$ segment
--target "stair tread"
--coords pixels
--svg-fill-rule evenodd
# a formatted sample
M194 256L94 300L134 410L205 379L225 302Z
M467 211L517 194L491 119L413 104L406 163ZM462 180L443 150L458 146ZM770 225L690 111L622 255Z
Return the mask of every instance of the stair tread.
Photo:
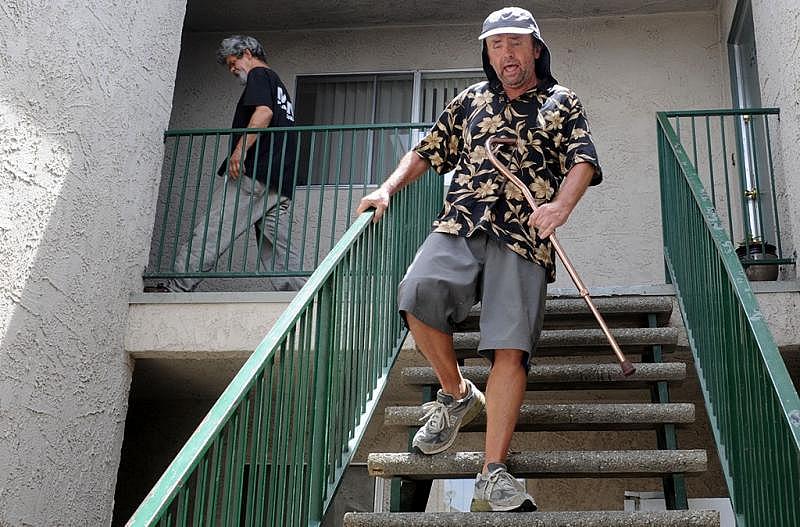
M597 297L592 299L599 312L606 318L621 318L628 314L631 318L640 317L649 314L654 314L659 325L667 324L673 309L673 303L671 297L659 296L617 296L615 297ZM583 298L565 297L548 298L545 304L545 324L554 319L559 319L565 317L581 317L588 321L595 320ZM476 328L480 313L480 307L478 303L470 312L467 319L457 325L459 329Z
M593 355L599 353L611 354L611 348L605 335L601 329L591 328L581 329L546 329L542 331L536 347L535 356ZM655 328L611 328L611 331L620 347L628 354L644 352L654 345L661 345L664 352L673 352L678 341L679 330L673 327L657 327ZM478 331L453 334L454 347L457 357L461 359L478 357L477 350L480 338Z
M595 306L602 314L609 313L671 313L673 308L672 298L665 296L619 296L599 297L591 298ZM548 312L571 314L578 313L591 313L583 298L571 297L552 297L546 299L546 308Z
M670 403L666 404L648 403L609 403L539 404L526 404L521 406L517 427L517 431L579 429L583 425L597 426L602 425L656 425L665 423L680 424L693 422L695 418L695 405L690 403ZM417 427L421 425L420 419L424 416L425 410L419 406L392 406L385 409L384 425ZM486 414L483 412L461 430L465 432L486 430Z
M601 314L619 313L626 314L672 314L673 304L671 297L659 296L617 296L615 297L593 297L592 302ZM545 305L545 315L557 315L592 314L583 298L571 297L547 297ZM477 304L470 310L470 316L479 315L481 310L481 305Z
M583 347L608 345L607 338L601 329L586 328L582 329L569 329L543 330L537 342L537 349L555 347ZM673 327L657 327L655 328L611 328L611 332L620 346L631 345L675 345L678 337L678 329ZM476 349L480 336L478 332L454 334L454 348L459 349Z
M534 527L717 527L721 524L718 511L700 510L672 510L670 511L638 511L634 512L616 511L579 511L516 513L471 513L461 512L417 513L346 513L343 524L347 527L434 527L444 526L467 527L471 526L504 527L528 526Z
M554 385L577 385L581 387L596 383L598 388L614 387L627 388L636 384L659 381L683 381L686 377L686 364L681 362L672 363L635 363L636 372L628 378L622 375L619 364L580 364L532 365L528 377L528 389L541 389L538 384L549 390ZM409 367L402 370L401 376L406 384L419 385L438 385L438 380L432 367ZM461 370L463 375L481 388L485 387L490 371L489 366L462 366ZM559 387L560 390L569 386Z
M698 473L706 470L707 456L705 450L625 450L621 451L529 451L508 454L507 462L508 468L515 476L524 478L561 477L590 477L595 476L618 477L640 477L659 476L672 473ZM404 476L413 479L431 479L473 477L482 467L484 454L480 452L446 452L432 456L426 456L414 453L373 453L368 456L368 470L370 475L382 477Z

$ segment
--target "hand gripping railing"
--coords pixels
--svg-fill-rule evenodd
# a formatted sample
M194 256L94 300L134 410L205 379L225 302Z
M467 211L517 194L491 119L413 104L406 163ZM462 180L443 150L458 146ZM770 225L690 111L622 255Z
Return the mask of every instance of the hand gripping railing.
M562 261L567 272L573 281L582 297L597 321L609 342L616 357L620 364L623 375L630 376L635 372L635 368L632 364L624 355L602 316L594 304L586 287L554 234L549 237L554 249ZM501 163L497 159L494 154L494 148L496 144L516 145L518 139L491 137L485 143L488 158L502 176L519 188L531 208L535 211L537 207L530 191L522 182Z

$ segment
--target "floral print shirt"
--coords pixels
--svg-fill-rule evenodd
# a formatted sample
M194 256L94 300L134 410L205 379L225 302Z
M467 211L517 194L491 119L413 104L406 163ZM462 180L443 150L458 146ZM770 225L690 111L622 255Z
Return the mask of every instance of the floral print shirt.
M522 257L546 268L548 282L555 281L555 255L550 240L541 240L529 227L527 222L532 210L517 187L499 174L487 158L484 144L490 136L518 138L517 147L502 144L495 156L529 187L538 205L550 201L571 168L577 163L588 162L596 168L591 185L600 183L602 175L584 111L576 94L561 85L537 86L510 102L502 89L498 93L491 90L487 81L468 87L450 102L430 131L413 150L440 174L452 173L452 181L441 213L434 223L434 231L469 237L478 230L496 238Z

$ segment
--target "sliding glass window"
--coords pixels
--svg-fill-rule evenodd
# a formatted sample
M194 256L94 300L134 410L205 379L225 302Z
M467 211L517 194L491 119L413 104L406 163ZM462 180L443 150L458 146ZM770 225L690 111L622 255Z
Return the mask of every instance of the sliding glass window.
M450 100L467 86L485 79L482 72L469 70L440 72L405 72L298 76L295 95L297 125L383 125L392 123L433 122ZM308 183L314 185L341 184L348 182L359 184L376 184L382 181L399 160L419 139L423 132L402 128L364 129L323 132L301 137L300 169L308 176ZM349 174L341 174L340 166L350 166Z

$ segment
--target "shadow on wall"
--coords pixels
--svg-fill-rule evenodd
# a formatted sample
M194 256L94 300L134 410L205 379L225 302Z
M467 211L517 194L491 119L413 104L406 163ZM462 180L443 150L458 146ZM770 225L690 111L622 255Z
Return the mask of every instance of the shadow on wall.
M189 438L216 400L186 399L173 400L147 399L146 394L134 387L131 392L131 397L118 477L118 483L114 500L113 527L122 527L128 521L162 474Z
M5 430L0 446L0 489L0 525L45 525L57 518L65 524L105 524L109 520L132 366L123 347L129 293L141 283L139 273L149 235L155 181L134 166L160 154L161 145L154 141L150 152L121 151L118 145L141 144L142 129L132 130L124 125L112 130L79 127L86 123L61 116L51 128L35 108L0 106L1 156L7 175L0 184L4 204L0 216L0 254L4 263L2 311L0 321L0 377L0 429Z

